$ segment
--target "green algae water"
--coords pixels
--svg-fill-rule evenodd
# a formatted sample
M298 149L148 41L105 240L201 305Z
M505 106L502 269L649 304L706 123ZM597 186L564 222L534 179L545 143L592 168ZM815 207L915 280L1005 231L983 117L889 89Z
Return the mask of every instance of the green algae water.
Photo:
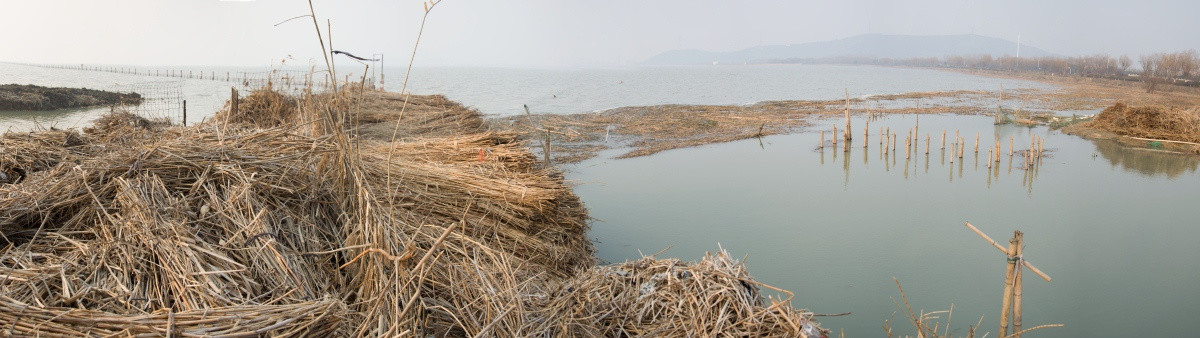
M1058 322L1066 325L1030 334L1039 337L1125 336L1192 336L1200 329L1192 314L1200 313L1200 227L1200 174L1200 157L1129 148L1105 141L1091 141L1038 127L994 126L989 116L891 116L871 122L871 134L862 148L863 118L853 119L855 139L847 152L840 146L819 151L816 131L664 152L650 157L617 160L601 157L571 167L568 177L580 184L576 189L596 219L591 232L602 260L618 262L666 250L658 256L691 260L722 247L738 257L746 254L751 273L760 281L795 292L794 306L825 314L853 312L848 316L819 318L825 327L852 337L884 335L883 322L893 317L896 334L914 334L905 312L892 301L901 301L893 277L901 282L914 310L927 312L954 309L950 333L960 337L983 316L981 331L997 336L1006 257L963 225L967 220L1003 244L1016 229L1025 232L1025 257L1054 278L1049 283L1028 272L1024 279L1024 328ZM1018 152L1029 147L1031 134L1045 138L1046 158L1030 169L1021 155L1008 156L1010 136ZM966 140L964 157L951 160L950 151L939 149L942 130L952 139L956 129ZM879 142L879 127L899 133L897 150L884 155ZM918 125L919 149L905 159L903 138L909 129ZM1002 141L1001 163L987 167L988 148L998 139ZM983 141L978 156L973 152L975 134ZM925 134L932 138L930 154L925 154ZM842 123L834 120L814 123L823 126Z

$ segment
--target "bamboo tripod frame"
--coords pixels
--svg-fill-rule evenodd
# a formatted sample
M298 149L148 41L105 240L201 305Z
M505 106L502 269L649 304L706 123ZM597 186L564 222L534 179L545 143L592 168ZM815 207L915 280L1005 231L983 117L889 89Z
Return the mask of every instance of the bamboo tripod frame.
M1019 337L1026 331L1022 331L1022 298L1023 294L1022 273L1027 268L1048 282L1052 281L1050 277L1023 258L1023 232L1014 230L1014 235L1010 240L1007 248L1002 246L968 222L964 222L965 226L980 236L1006 255L1006 277L1001 308L999 333L998 337Z

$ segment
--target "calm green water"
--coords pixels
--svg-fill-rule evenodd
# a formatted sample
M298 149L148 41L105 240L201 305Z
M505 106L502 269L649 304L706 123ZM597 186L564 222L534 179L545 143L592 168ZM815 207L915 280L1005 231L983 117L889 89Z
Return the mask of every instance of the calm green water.
M953 332L960 336L983 315L983 331L996 335L1005 261L1000 253L962 225L967 220L1002 243L1016 230L1025 231L1025 257L1054 278L1052 284L1026 273L1024 327L1061 322L1067 327L1039 331L1038 337L1137 336L1194 336L1200 325L1193 317L1200 312L1200 210L1199 158L1129 149L1036 128L991 125L991 118L974 116L923 116L919 120L922 150L906 161L903 154L903 134L916 123L914 117L896 116L872 122L868 149L855 142L849 153L815 150L818 134L812 132L671 151L645 158L589 160L570 169L569 177L581 185L575 188L597 220L592 231L601 259L616 262L672 247L661 256L692 260L721 246L738 256L747 255L752 274L761 281L796 292L795 305L819 313L853 312L851 316L821 319L826 328L844 329L847 336L880 336L882 323L900 309L891 300L900 298L891 277L899 278L915 310L938 311L954 305ZM976 160L972 150L976 132L987 145L998 135L1007 154L1009 135L1015 137L1018 150L1027 148L1031 133L1044 136L1049 157L1034 171L1022 170L1023 158L1004 156L998 171L986 168L986 146ZM938 148L940 131L957 129L968 139L965 157L951 164ZM878 127L889 127L900 133L899 156L883 157L878 141ZM923 154L925 132L935 135L930 156ZM899 333L912 332L898 311ZM856 138L861 139L862 119L854 120Z

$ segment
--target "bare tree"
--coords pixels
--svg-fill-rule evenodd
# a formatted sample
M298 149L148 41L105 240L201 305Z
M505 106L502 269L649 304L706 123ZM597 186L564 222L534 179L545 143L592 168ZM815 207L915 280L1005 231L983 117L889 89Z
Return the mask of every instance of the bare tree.
M1127 55L1122 55L1118 61L1118 65L1121 71L1122 75L1127 74L1128 69L1132 66L1132 62L1131 58Z
M1176 58L1177 65L1180 77L1186 79L1191 79L1200 65L1197 64L1198 60L1197 51L1193 49L1177 53Z
M1148 55L1141 55L1139 59L1141 65L1142 71L1140 76L1146 85L1147 93L1151 93L1155 89L1157 81L1156 80L1156 76L1158 72L1158 62L1159 56L1155 54L1150 54Z

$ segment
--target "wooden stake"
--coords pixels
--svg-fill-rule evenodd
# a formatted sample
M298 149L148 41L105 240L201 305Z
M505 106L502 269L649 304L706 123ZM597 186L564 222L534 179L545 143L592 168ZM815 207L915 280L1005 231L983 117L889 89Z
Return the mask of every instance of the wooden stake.
M1010 149L1009 156L1012 157L1014 153L1014 136L1010 135Z
M926 149L925 154L929 154L930 149L931 137L927 132L926 145Z
M831 139L833 146L835 146L836 148L837 142L837 127L835 124L832 129Z
M187 101L183 99L182 104L182 125L186 127L187 123L187 104L186 106Z
M231 116L236 116L238 113L238 105L239 101L238 92L235 87L231 87L231 105L230 110Z
M978 133L977 134L975 140L974 149L974 153L978 154L979 152L979 143L980 137Z
M818 148L821 149L823 149L824 145L824 136L825 134L823 130L821 131L820 132L820 139Z
M941 149L944 150L946 145L946 131L943 131L942 135L941 136Z

